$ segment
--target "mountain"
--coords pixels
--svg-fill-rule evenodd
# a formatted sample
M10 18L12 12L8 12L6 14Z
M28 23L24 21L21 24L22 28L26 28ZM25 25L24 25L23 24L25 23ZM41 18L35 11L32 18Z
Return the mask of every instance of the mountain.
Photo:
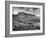
M17 15L13 15L13 29L16 30L31 30L34 29L32 30L36 29L40 29L40 17L30 14L28 14L23 12L19 12Z
M35 16L35 15L24 13L26 12L19 12L18 15L19 17L19 15L24 16L24 15L27 16L25 15Z
M25 21L26 20L37 21L39 22L40 21L40 17L30 14L24 13L25 12L20 12L16 15L12 15L14 16L14 19L18 19L18 17L20 21L21 20Z
M24 18L24 17L27 18L25 17L35 16L35 15L24 13L26 12L20 12L16 15L14 15L15 17Z

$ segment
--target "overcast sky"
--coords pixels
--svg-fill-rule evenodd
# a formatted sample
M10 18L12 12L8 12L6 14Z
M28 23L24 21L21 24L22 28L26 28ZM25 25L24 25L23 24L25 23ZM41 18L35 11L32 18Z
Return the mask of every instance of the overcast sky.
M23 11L24 12L29 14L33 14L37 16L40 16L40 9L39 8L35 8L23 7L13 7L12 11L13 9L13 14L18 14L18 13Z

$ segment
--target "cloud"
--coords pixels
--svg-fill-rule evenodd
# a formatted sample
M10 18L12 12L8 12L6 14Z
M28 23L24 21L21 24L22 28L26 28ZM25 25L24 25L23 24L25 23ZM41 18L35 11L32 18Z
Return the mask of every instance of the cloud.
M23 7L13 7L12 11L13 9L13 14L18 14L18 13L23 11L23 12L36 15L36 16L40 16L40 9L39 8L35 8Z

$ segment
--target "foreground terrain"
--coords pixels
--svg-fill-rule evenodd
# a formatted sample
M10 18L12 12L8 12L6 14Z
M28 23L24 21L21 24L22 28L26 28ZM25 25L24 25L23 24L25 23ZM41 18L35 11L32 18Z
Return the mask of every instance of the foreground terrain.
M40 17L30 14L27 14L23 12L19 12L19 14L15 15L13 15L13 31L20 31L23 30L21 31L26 30L40 30Z

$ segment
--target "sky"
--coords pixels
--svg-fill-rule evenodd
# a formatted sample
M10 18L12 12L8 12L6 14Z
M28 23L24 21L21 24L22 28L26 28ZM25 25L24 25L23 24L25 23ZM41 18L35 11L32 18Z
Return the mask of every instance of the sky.
M29 14L33 14L37 16L40 16L40 8L33 8L29 7L31 8L27 7L13 7L12 12L14 14L18 14L20 12L24 12Z

